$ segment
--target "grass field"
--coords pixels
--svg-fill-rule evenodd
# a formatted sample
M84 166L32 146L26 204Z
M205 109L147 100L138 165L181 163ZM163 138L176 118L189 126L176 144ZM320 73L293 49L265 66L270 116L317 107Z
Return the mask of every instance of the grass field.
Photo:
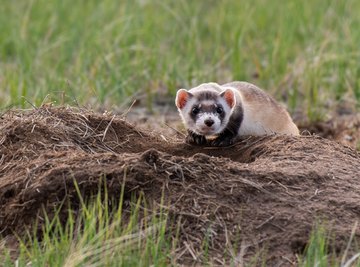
M359 22L360 2L355 0L343 1L324 0L311 2L274 0L238 1L234 0L222 1L170 1L146 0L130 1L96 0L80 1L60 0L54 1L32 0L28 1L5 1L0 7L0 105L4 108L11 106L29 106L23 97L36 105L52 101L72 103L75 99L81 104L87 104L93 107L119 105L134 94L145 94L150 101L159 88L173 94L178 87L189 87L207 81L225 82L232 80L246 80L260 85L288 104L289 110L302 109L312 119L316 119L340 100L346 99L353 103L360 100L360 53L358 46L360 41Z

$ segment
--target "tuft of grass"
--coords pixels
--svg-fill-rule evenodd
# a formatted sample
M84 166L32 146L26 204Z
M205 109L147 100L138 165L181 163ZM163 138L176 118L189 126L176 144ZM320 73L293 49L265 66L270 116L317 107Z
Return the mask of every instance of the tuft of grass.
M137 94L145 94L150 110L153 96L161 88L172 94L180 87L189 87L208 81L226 82L232 80L245 80L258 84L288 104L291 110L301 109L312 119L321 118L328 107L343 99L355 99L359 104L359 67L360 53L358 47L360 40L358 28L359 22L360 2L355 0L341 1L324 0L308 2L275 0L270 3L266 0L242 1L232 0L184 1L138 0L134 1L94 0L83 1L57 0L33 0L29 1L5 1L0 7L0 106L27 106L23 97L37 106L44 101L88 104L94 107L117 105Z
M9 251L4 254L3 266L72 266L167 266L172 263L171 254L172 249L175 244L166 233L167 216L162 210L145 212L141 208L145 202L144 197L140 196L133 202L125 204L133 205L130 214L123 214L123 189L119 202L108 199L107 192L99 193L90 201L85 201L80 195L79 189L80 209L77 213L72 209L68 209L68 218L64 225L59 216L60 206L52 219L46 216L41 234L35 232L27 234L25 238L20 238L19 256L15 263L11 261ZM144 219L139 224L140 212ZM123 216L128 217L125 221Z
M323 266L328 266L329 262L328 255L328 238L327 240L325 229L322 227L318 227L316 230L311 233L309 242L306 248L305 252L305 256L303 260L304 261L300 261L300 266L304 267Z
M353 227L353 229L346 248L339 255L334 251L330 251L333 244L334 246L335 239L330 237L326 230L325 225L318 224L311 233L310 238L303 257L299 259L299 266L304 267L311 267L315 266L320 267L326 267L331 266L335 267L339 266L344 267L360 267L360 252L353 255L349 255L349 249L353 246L352 242L355 235L355 232L359 224L356 222Z

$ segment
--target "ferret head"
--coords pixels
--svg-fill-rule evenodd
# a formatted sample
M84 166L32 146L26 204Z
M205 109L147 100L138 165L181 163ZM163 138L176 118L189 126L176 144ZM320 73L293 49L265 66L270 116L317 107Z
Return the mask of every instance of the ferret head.
M230 89L227 89L219 93L218 91L209 89L204 89L192 91L190 92L184 89L180 89L177 93L175 102L186 128L197 134L207 136L215 136L221 133L227 126L232 110L236 103L235 93Z

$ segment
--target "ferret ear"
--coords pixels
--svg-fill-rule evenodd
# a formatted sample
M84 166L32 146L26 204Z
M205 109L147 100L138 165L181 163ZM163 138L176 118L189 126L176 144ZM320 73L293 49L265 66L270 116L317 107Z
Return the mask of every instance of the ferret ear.
M232 108L236 103L236 101L234 92L230 89L227 89L220 93L220 95L223 99L224 98L228 105Z
M186 90L184 89L179 89L177 92L176 98L175 102L177 107L180 109L181 109L185 106L187 102L193 95Z

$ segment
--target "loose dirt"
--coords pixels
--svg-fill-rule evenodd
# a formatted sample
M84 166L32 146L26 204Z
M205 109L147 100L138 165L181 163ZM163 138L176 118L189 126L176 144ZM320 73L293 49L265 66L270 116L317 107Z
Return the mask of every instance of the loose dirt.
M183 143L183 139L160 132L145 132L131 125L118 116L107 114L98 114L81 109L45 107L29 111L9 111L0 117L0 230L3 237L22 232L38 220L43 206L49 214L66 198L71 200L73 208L78 206L78 199L74 184L75 179L84 195L96 194L101 177L106 177L109 196L118 197L125 177L125 198L130 199L132 194L144 193L148 203L159 207L163 193L171 221L181 220L178 262L197 263L202 261L201 247L207 235L211 261L223 265L224 254L247 260L260 251L269 265L288 266L295 262L297 254L303 252L316 221L324 222L334 238L334 251L338 252L345 249L355 222L360 219L360 157L356 150L318 136L290 137L286 136L248 137L229 148L206 148L190 146ZM356 229L354 240L360 242L360 229ZM66 211L60 214L66 219Z

